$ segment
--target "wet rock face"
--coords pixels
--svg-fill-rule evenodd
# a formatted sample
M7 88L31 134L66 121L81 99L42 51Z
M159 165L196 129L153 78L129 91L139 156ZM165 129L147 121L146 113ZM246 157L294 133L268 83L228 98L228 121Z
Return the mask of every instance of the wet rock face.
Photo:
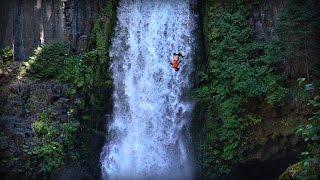
M78 52L84 49L90 35L95 17L102 9L107 0L32 0L28 1L20 0L2 0L0 3L0 46L10 46L14 47L15 60L26 60L32 53L34 48L41 44L62 41L68 43L72 52Z
M276 38L275 27L279 13L283 7L284 5L284 0L263 0L260 6L254 9L255 10L251 13L250 22L252 29L254 38L257 40L268 41L272 40Z

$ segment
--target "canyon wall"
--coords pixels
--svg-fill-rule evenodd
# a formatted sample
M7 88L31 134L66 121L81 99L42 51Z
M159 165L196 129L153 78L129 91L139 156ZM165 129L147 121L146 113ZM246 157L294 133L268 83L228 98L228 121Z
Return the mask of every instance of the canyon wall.
M264 41L268 41L273 40L276 38L275 27L279 14L279 12L283 9L284 5L284 1L282 0L263 0L259 6L255 8L251 14L250 19L250 24L252 28L253 36L256 40Z
M8 46L12 46L14 49L15 60L26 60L32 53L34 48L42 44L59 41L59 42L63 41L69 44L71 52L80 52L85 49L87 43L91 32L94 20L97 14L102 11L102 7L106 4L106 0L32 0L28 1L20 0L4 0L0 2L0 47Z

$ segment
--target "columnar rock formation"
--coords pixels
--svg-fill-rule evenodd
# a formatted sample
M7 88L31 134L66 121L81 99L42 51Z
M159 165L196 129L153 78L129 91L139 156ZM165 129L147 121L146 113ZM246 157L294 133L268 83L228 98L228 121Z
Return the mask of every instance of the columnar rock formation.
M30 56L34 48L42 44L57 41L63 41L70 45L70 50L73 52L79 52L85 48L92 28L93 22L96 16L103 9L101 9L106 2L106 0L32 0L28 1L18 0L2 0L0 3L0 22L1 26L0 31L0 46L11 46L14 48L15 56L15 60L24 60Z

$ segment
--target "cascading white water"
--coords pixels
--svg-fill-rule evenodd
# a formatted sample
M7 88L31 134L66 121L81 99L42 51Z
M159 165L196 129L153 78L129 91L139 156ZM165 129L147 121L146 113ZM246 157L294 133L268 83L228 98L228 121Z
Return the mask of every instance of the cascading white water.
M109 139L102 152L101 159L103 178L127 178L179 178L187 179L192 177L191 154L188 149L189 138L187 129L192 105L183 98L189 86L189 77L193 69L192 60L195 40L193 32L195 28L195 18L191 8L191 0L122 0L118 8L118 22L115 37L109 54L113 61L112 66L113 78L115 87L114 92L114 107L113 120L109 127ZM185 56L182 60L180 71L176 72L171 67L170 63L173 52L180 52Z

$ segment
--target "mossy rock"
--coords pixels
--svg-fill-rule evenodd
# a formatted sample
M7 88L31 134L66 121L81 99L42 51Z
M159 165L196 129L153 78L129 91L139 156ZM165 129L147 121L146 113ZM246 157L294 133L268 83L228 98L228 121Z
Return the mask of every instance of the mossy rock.
M279 178L279 180L289 180L296 179L295 177L299 174L300 174L303 169L303 163L301 162L297 162L299 163L294 164L287 168L285 172L283 172Z
M299 179L318 180L319 178L319 172L320 166L318 162L318 161L301 161L288 167L286 171L282 173L280 177L279 176L279 180L288 180Z

